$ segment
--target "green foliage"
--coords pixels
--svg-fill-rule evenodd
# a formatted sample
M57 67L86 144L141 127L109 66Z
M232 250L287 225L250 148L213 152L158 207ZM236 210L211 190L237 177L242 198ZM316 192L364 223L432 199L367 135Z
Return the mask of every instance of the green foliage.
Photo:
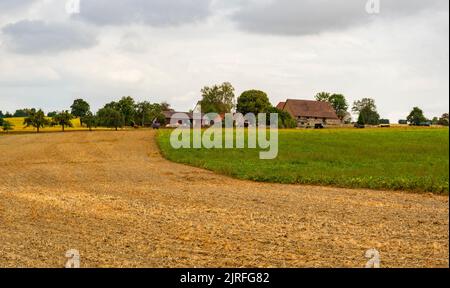
M128 96L126 97L122 97L122 99L117 103L117 107L120 112L122 113L124 120L125 125L128 126L134 126L132 125L131 125L134 118L136 112L135 109L135 101L132 97Z
M378 125L380 120L380 116L377 111L377 108L375 104L375 100L369 98L365 98L359 101L355 101L353 106L352 111L356 113L359 113L358 124L365 125Z
M326 92L322 92L318 93L315 97L316 101L324 102L328 102L330 98L331 94Z
M272 106L266 93L262 91L256 90L251 90L243 92L237 101L237 111L245 115L245 114L252 113L256 115L260 113L268 113Z
M64 111L57 113L53 118L51 124L53 126L61 126L63 132L65 131L65 127L73 127L73 123L70 121L75 118L73 116L69 111Z
M1 118L0 119L0 126L1 126L3 131L8 132L12 130L14 130L14 126L10 121L4 120Z
M137 104L136 106L135 121L141 125L139 126L144 126L152 124L155 121L159 123L164 124L165 120L165 118L162 112L163 112L163 107L161 104L157 104L157 103L152 104L146 101Z
M80 119L80 121L82 121L91 132L92 130L92 128L97 127L97 118L92 112L88 111L85 116Z
M302 184L325 185L340 187L397 190L403 190L417 192L428 192L448 194L449 188L449 129L407 128L355 130L351 129L319 130L279 130L279 154L276 160L264 161L259 160L260 149L173 149L170 144L170 131L160 131L158 142L163 154L170 160L212 170L242 179L291 184Z
M18 118L23 117L27 117L29 115L28 112L30 110L26 109L18 109L18 111L17 109L13 115L13 117Z
M336 114L341 121L345 120L344 119L348 114L348 110L349 106L346 99L344 95L340 94L332 94L324 92L320 92L322 93L318 93L315 97L317 101L330 103L334 110L335 110Z
M103 127L114 128L117 132L118 128L123 128L125 121L123 114L119 111L115 109L108 107L99 110L97 114L98 125Z
M277 113L278 115L278 127L281 129L288 129L297 128L298 125L297 122L288 112L282 111L274 107L270 107L267 112L268 114L273 113ZM270 123L270 115L267 115L267 123L265 124L269 125Z
M446 113L444 114L440 117L438 121L438 125L447 126L448 128L449 124L449 115L450 114Z
M230 83L226 82L221 85L215 85L211 87L204 87L201 91L202 95L202 99L200 102L202 109L202 113L219 113L217 114L227 113L231 112L234 106L234 98L235 100L234 89Z
M47 117L53 118L54 117L59 113L56 111L52 111L54 112L49 112L47 115Z
M427 120L423 113L423 112L424 111L417 107L414 107L413 109L407 118L407 121L411 124L417 126L418 126L422 123L427 122Z
M24 119L24 123L25 127L33 127L37 129L37 133L39 133L41 128L43 128L50 125L51 123L46 117L44 112L41 109L37 110L33 108L34 109L30 109L26 110L26 112L28 116Z
M76 99L73 103L71 107L71 114L76 117L79 117L80 119L81 125L83 125L83 121L81 120L90 110L90 106L85 100L81 99Z

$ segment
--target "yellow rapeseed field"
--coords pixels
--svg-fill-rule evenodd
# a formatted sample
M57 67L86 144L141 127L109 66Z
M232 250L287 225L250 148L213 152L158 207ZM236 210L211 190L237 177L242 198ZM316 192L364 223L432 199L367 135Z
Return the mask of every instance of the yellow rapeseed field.
M37 130L33 127L28 127L26 128L24 124L23 125L25 117L19 117L15 118L6 118L4 119L10 122L14 125L14 130L13 130L8 133L21 132L32 132ZM88 128L84 127L81 126L80 120L81 119L77 118L72 120L73 126L75 127L71 128L67 127L64 129L67 131L73 131L88 130ZM44 132L52 132L61 131L63 127L59 126L56 126L52 127L51 126L43 128L39 131ZM0 133L6 133L2 131L1 130L0 128ZM51 120L50 116L48 119Z

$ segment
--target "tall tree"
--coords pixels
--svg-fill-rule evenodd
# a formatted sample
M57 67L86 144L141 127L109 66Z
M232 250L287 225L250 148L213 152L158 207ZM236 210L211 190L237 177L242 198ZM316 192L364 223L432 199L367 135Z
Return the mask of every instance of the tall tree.
M317 101L324 102L328 102L332 106L336 113L338 117L341 121L345 121L344 120L348 114L348 110L349 106L346 99L344 95L340 94L332 94L325 92L320 92L322 93L318 93L315 97Z
M98 111L97 116L99 126L101 126L111 128L115 128L116 131L124 126L124 118L123 114L119 111L112 108L106 107L108 108L103 108Z
M340 94L332 94L329 99L328 101L331 105L335 111L340 120L343 121L344 119L347 115L349 106L344 95Z
M235 99L234 90L233 86L230 83L226 82L220 85L215 85L211 87L205 87L201 90L202 96L202 100L199 102L202 108L202 112L207 113L219 113L217 114L225 113L229 113L234 107L234 103Z
M59 113L58 113L53 117L52 122L52 126L61 126L63 132L65 131L65 127L73 127L73 124L71 120L74 119L73 115L68 111L63 111Z
M84 117L82 117L83 122L89 130L90 131L92 131L92 128L96 126L97 124L97 118L93 113L89 111Z
M449 126L449 115L450 114L446 113L444 114L439 118L438 123L440 125L445 126Z
M362 100L356 101L355 101L353 106L352 111L356 113L359 113L358 122L362 122L362 124L377 125L379 124L380 116L377 111L377 106L376 108L375 100L370 98L363 98Z
M417 126L421 124L422 123L427 121L426 117L424 115L423 110L418 107L414 107L413 109L407 118L407 120L409 123Z
M252 113L256 115L260 113L267 113L272 106L266 93L262 91L256 90L251 90L243 92L237 101L237 111L243 114Z
M83 125L83 121L81 120L90 110L90 106L85 100L81 99L76 99L73 103L71 107L71 114L76 117L80 118L80 122L82 126Z
M136 109L135 101L132 97L128 96L126 97L122 97L122 99L117 103L117 107L124 117L125 125L130 125L132 126L135 114L135 107Z
M136 105L136 122L141 124L139 125L144 126L147 124L150 124L154 121L160 122L163 117L164 119L163 113L162 115L163 110L161 104L155 104L157 103L152 104L146 101L142 102L141 102Z
M25 127L33 127L37 129L37 133L39 133L41 128L43 128L50 125L50 121L46 118L45 114L42 109L37 110L33 108L34 109L29 109L26 111L28 115L29 116L24 119L24 123Z

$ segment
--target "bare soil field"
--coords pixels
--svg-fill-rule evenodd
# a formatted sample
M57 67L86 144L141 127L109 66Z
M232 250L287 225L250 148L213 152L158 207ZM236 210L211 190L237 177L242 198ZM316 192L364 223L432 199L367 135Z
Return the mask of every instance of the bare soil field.
M372 191L261 183L233 179L195 168L170 162L162 158L155 142L153 130L116 132L89 132L0 136L0 267L64 267L66 250L76 249L81 252L81 267L363 267L368 260L363 256L368 249L375 248L380 250L382 267L449 267L449 223L448 196L399 192Z

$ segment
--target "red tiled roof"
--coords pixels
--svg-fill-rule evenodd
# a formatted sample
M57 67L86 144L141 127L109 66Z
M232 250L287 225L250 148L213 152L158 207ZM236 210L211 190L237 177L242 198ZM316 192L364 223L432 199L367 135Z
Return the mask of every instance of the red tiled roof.
M301 117L312 117L332 119L339 119L336 114L333 108L328 102L324 102L305 100L300 100L288 99L285 104L283 110L288 112L296 118Z
M275 107L280 110L284 110L284 109L286 102L281 102Z

